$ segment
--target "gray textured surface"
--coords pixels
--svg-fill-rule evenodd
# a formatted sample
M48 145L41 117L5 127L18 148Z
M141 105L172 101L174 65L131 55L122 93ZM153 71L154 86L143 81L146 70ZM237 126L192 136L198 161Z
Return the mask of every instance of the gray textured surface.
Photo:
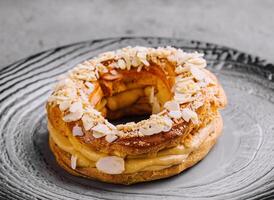
M250 53L260 56L274 62L274 24L272 19L274 16L274 1L268 0L229 0L225 1L213 0L202 1L202 0L193 1L181 0L154 0L150 1L142 0L131 1L123 0L119 1L103 0L98 1L84 0L79 1L75 0L59 0L55 1L43 0L31 0L27 1L13 0L0 0L0 67L4 66L32 54L54 47L75 42L97 38L113 37L118 36L160 36L193 39L211 42L229 46Z
M0 74L0 154L0 199L25 200L50 199L59 200L92 200L96 199L127 200L178 200L187 199L198 200L269 199L273 199L274 177L274 127L273 123L274 113L274 81L267 80L270 66L252 57L241 54L236 51L202 43L189 42L185 40L160 40L159 39L119 39L96 42L84 43L53 51L47 52L24 63L2 70ZM163 45L170 45L183 47L193 51L198 50L204 50L211 70L216 74L224 87L229 101L227 108L222 113L224 120L224 130L216 145L206 158L190 169L179 175L169 179L129 186L107 184L72 176L57 166L52 154L49 149L47 125L45 113L45 102L49 95L57 76L64 73L76 64L101 52L122 47L128 44L137 45L137 44L158 46Z

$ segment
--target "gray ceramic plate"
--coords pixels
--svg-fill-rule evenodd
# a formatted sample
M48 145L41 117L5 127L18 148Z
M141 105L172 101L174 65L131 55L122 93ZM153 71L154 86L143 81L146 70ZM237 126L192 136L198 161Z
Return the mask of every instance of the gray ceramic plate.
M157 38L120 38L116 39L95 40L66 46L43 52L6 67L0 70L0 197L7 199L117 199L239 199L258 199L273 198L274 180L274 97L273 89L274 85L272 78L274 70L274 66L259 58L228 48L212 44L193 41ZM206 158L192 168L177 176L163 180L129 186L106 184L72 176L58 167L48 147L48 134L46 126L45 102L55 81L57 76L65 72L81 61L88 59L102 52L119 48L130 45L159 46L171 45L189 51L204 51L210 69L216 73L224 87L228 97L229 105L222 113L224 120L224 131L218 142Z

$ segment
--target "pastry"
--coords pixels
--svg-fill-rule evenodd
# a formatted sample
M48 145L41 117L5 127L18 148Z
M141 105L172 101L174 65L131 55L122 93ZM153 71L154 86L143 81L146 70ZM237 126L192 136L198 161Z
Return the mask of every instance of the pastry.
M169 177L175 175L192 166L205 157L215 143L222 130L222 120L219 110L225 107L227 103L225 93L215 76L206 69L206 61L201 53L187 53L179 49L168 47L150 48L137 46L124 48L114 51L103 53L91 59L79 64L65 75L60 78L47 102L48 126L50 147L59 165L71 174L106 182L126 185ZM145 119L140 121L114 125L112 122L130 116L139 116L150 115Z

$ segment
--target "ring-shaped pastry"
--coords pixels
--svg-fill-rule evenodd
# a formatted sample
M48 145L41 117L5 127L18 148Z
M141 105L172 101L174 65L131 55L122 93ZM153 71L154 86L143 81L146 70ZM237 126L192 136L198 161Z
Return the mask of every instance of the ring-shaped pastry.
M222 119L219 113L219 109L224 108L227 103L225 93L214 75L206 69L206 61L201 53L187 53L181 50L170 47L149 48L136 46L123 48L115 51L102 53L97 57L79 64L65 75L60 78L47 102L48 125L50 146L60 166L72 174L88 178L96 179L106 182L122 184L129 184L169 177L177 174L204 158L216 141L222 130ZM150 115L149 118L136 122L131 122L115 125L109 121L137 115Z

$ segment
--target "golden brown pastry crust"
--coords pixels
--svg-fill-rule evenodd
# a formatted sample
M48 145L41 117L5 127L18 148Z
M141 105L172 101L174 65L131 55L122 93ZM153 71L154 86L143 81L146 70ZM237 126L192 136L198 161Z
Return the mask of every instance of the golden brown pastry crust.
M206 156L207 154L214 145L216 143L217 139L221 133L223 125L222 119L219 114L216 119L215 127L215 131L209 135L203 143L199 147L199 148L194 151L188 156L184 162L178 165L171 166L171 167L160 170L154 171L144 171L128 174L119 174L115 175L107 174L101 172L95 168L76 168L75 170L71 169L70 164L70 155L62 150L55 144L51 138L49 139L50 147L52 151L55 156L57 161L60 166L70 173L74 175L92 179L97 179L105 182L112 183L128 185L140 182L144 182L168 177L173 176L180 173L186 169L194 165Z
M52 151L55 156L57 161L60 166L70 173L74 175L92 179L97 179L106 182L110 183L114 183L128 185L140 182L150 181L158 179L170 177L180 173L186 169L194 165L205 157L210 150L216 142L218 137L221 133L223 125L222 119L219 115L216 120L215 127L215 132L209 135L205 141L200 145L198 149L192 152L186 159L183 163L165 169L154 171L143 171L130 174L120 174L114 175L102 173L95 168L78 168L74 170L70 168L70 155L62 150L54 143L52 139L49 139L50 147Z
M162 149L170 147L175 146L181 143L184 138L192 131L201 127L205 126L211 120L215 117L217 113L217 109L224 108L227 103L227 99L222 87L219 83L218 86L218 95L217 102L213 102L217 105L212 105L212 102L209 102L200 108L197 112L201 118L202 124L200 124L200 127L195 125L191 123L186 124L180 120L173 127L170 131L157 134L149 136L139 137L125 137L117 139L115 142L109 143L103 138L94 138L90 133L86 133L83 137L77 137L77 140L82 143L87 144L93 150L110 154L114 152L119 152L119 154L123 156L128 155L136 155L157 152ZM61 112L58 107L53 107L47 104L48 119L54 128L58 130L60 133L66 136L71 134L71 130L75 123L67 123L62 120L62 116ZM210 72L206 70L208 74L215 79L217 78Z
M199 53L188 54L170 47L154 49L138 47L132 48L123 48L124 54L118 50L114 56L113 52L108 52L103 55L78 65L71 71L67 77L57 85L46 106L50 126L54 131L49 142L52 150L59 164L71 174L113 183L130 184L164 178L177 174L201 160L209 151L215 143L222 129L222 120L218 111L226 106L227 100L223 89L214 74L205 69L206 63ZM135 165L137 161L133 158L150 158L157 155L159 151L174 147L179 148L184 146L190 155L180 164L181 160L173 163L169 162L165 163L166 168L157 165L140 170L135 173L128 173L125 169L125 162ZM108 169L104 171L103 167L112 165L105 162L101 165L101 158L91 159L94 164L80 164L76 166L77 156L83 161L86 155L70 155L76 153L72 150L67 152L62 150L62 145L52 136L56 133L74 140L73 145L77 144L77 151L85 147L85 154L93 153L103 155L103 159L118 158L123 164L123 169L116 173ZM122 116L144 114L153 113L150 118L139 123L130 123L120 126L114 126L105 119L115 119ZM208 136L202 134L197 137L200 131L207 127L211 127L213 123L216 130ZM183 159L186 154L181 152L179 156ZM204 142L199 146L197 140ZM146 123L149 119L152 123ZM147 49L148 54L144 53ZM54 140L59 146L55 145Z

